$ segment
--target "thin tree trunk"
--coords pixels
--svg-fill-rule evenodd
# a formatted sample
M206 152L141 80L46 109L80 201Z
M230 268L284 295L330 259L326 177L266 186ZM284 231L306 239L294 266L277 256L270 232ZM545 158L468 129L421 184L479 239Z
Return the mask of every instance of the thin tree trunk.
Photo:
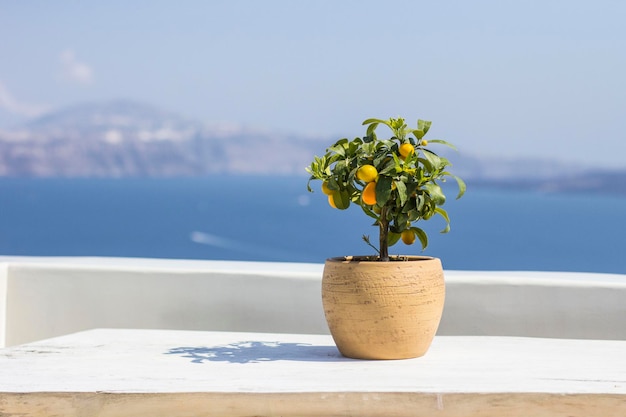
M389 222L387 218L387 206L382 207L379 219L379 226L380 230L379 235L380 261L386 262L389 261L388 244Z

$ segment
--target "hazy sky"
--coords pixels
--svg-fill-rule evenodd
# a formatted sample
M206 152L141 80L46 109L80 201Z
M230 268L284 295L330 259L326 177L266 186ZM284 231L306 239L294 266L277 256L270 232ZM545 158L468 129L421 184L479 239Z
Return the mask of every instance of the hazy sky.
M0 127L7 127L43 112L86 101L123 98L149 103L201 121L235 123L299 133L338 136L362 135L361 121L369 117L405 116L412 121L421 118L434 121L430 137L445 138L457 144L462 151L473 154L534 156L581 162L586 165L626 167L626 0L516 1L330 1L227 0L142 1L124 0L90 1L30 1L0 0Z

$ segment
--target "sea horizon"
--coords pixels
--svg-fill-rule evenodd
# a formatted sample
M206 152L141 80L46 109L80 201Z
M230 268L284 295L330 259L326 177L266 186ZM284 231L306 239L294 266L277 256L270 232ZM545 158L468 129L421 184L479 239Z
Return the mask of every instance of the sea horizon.
M0 256L94 256L321 263L328 257L375 254L362 240L362 235L371 235L374 242L377 230L356 205L344 211L330 208L316 183L311 183L318 192L306 192L307 177L229 175L200 178L122 179L48 179L0 178ZM417 224L429 233L430 245L424 252L417 245L407 246L400 243L390 248L390 253L434 256L442 259L445 268L459 270L522 270L596 272L626 274L626 263L619 252L626 229L626 196L580 193L548 193L531 190L473 186L470 181L467 195L458 201L451 196L445 206L451 217L451 232L445 235L438 233L446 225L438 219Z

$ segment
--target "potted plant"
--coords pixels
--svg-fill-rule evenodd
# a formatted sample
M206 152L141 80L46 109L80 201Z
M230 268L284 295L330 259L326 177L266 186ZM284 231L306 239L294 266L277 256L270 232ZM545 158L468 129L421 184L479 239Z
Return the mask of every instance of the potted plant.
M326 260L322 283L322 298L329 329L341 353L348 357L368 359L396 359L422 356L428 349L437 330L443 309L445 286L441 262L438 258L409 255L389 256L389 248L401 240L409 245L419 240L423 251L428 245L428 234L414 223L439 215L446 223L443 233L450 231L450 218L442 206L447 201L441 185L448 177L457 181L459 199L467 188L462 180L448 171L449 160L433 152L429 146L434 143L453 146L444 140L424 140L431 125L431 121L417 120L417 128L409 128L403 118L368 119L362 123L367 127L365 136L350 140L343 138L327 149L323 156L317 157L306 170L311 175L307 187L311 192L311 180L322 180L321 188L331 207L344 210L354 204L359 206L366 215L371 217L379 231L378 248L371 242L369 236L363 236L364 241L377 251L377 255L340 257ZM379 139L375 133L380 124L392 130L389 139Z

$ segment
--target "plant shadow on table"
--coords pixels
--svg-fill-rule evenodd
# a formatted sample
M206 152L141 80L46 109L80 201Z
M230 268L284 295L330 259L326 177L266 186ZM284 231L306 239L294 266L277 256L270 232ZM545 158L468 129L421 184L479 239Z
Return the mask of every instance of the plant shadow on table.
M210 347L175 347L164 354L179 355L184 358L189 358L193 363L214 362L249 363L256 363L282 360L293 361L321 361L325 362L336 361L348 361L352 360L342 356L335 346L317 346L300 343L267 342L253 341L243 341L230 344Z

